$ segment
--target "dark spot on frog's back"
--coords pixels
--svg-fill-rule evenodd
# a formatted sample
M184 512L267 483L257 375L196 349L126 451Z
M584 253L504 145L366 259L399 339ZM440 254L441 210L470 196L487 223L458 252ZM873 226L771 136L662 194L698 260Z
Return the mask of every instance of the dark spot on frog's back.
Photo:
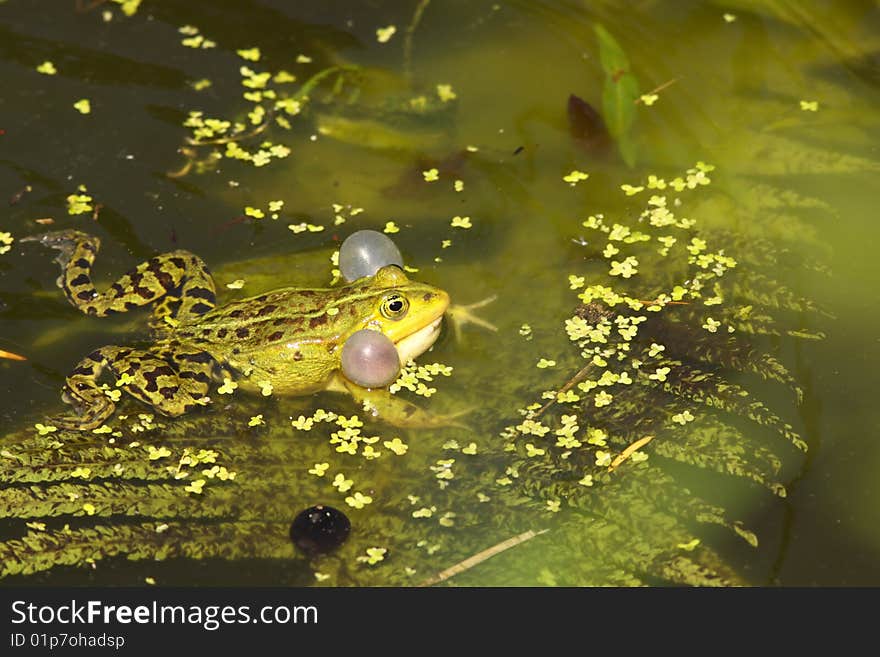
M79 258L72 264L76 267L83 269L89 269L90 265L89 261L84 258Z
M156 258L152 258L148 263L147 270L153 274L160 285L166 290L170 289L174 283L173 278L167 271L163 270L163 264Z
M322 314L321 316L314 317L309 320L309 328L313 329L317 327L322 326L327 323L327 316Z
M257 317L261 317L274 312L278 309L278 306L269 304L262 307L257 313Z
M160 388L159 392L166 400L170 400L174 398L180 387L174 386L168 386Z
M174 286L174 281L172 276L168 272L160 271L155 274L156 278L159 283L165 290L171 290Z
M77 277L70 281L70 286L78 286L87 285L91 283L89 276L85 273L80 273Z
M210 383L211 379L209 375L203 372L183 371L178 374L180 379L191 379L199 382L206 383Z
M215 303L215 293L207 288L199 287L191 287L186 290L186 296L191 297L205 299L211 303Z
M227 328L222 328L218 330L217 335L218 338L223 339L227 336L228 332Z
M204 314L213 309L213 306L201 302L194 304L191 308L191 312L197 314Z
M283 338L284 336L284 332L282 331L277 331L269 335L267 339L270 341L277 341Z
M200 363L210 363L214 358L207 352L197 352L195 353L187 353L179 354L175 356L177 360Z
M431 292L426 292L423 296L423 301L428 302L432 299L434 298L435 294Z
M243 339L248 337L250 333L249 329L242 327L243 328L238 328L235 332L237 337Z
M144 389L149 392L156 392L158 389L158 383L157 381L160 376L172 376L174 373L173 369L169 366L165 365L143 372L143 378L148 382Z

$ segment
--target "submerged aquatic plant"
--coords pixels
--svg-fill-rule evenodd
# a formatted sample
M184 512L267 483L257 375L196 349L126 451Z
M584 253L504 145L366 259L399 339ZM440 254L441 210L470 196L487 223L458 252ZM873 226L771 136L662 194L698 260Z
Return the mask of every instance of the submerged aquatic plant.
M42 423L0 438L0 577L51 574L82 581L83 573L107 581L185 582L194 563L220 560L230 581L251 576L244 566L269 563L272 582L347 584L432 584L444 581L508 583L511 574L497 563L518 557L518 577L531 584L732 584L746 581L719 552L728 533L756 546L759 538L726 506L691 485L700 474L711 483L769 490L771 496L786 496L784 466L795 464L806 441L786 419L803 393L798 378L777 354L775 338L818 339L819 304L781 283L778 269L788 244L810 243L812 236L797 215L803 208L826 212L822 201L797 195L781 181L765 177L728 198L705 189L715 172L702 162L679 177L652 175L621 185L622 199L642 206L634 216L620 209L571 222L570 233L590 231L577 269L561 272L560 285L571 290L568 316L554 328L567 343L557 351L521 349L530 371L554 378L554 387L542 391L534 379L525 384L520 415L510 407L482 409L493 425L502 417L509 426L497 437L452 430L435 441L388 434L353 407L313 408L308 400L284 402L291 420L279 423L276 400L236 396L232 380L225 383L230 411L165 422L149 414L131 415L87 434L69 433ZM766 134L760 153L749 159L749 174L877 170L877 163L830 152L787 137ZM298 551L289 539L290 524L301 509L323 501L345 510L352 521L352 537L334 553L316 558ZM291 95L280 109L259 83L264 73L249 70L253 106L247 123L192 116L194 148L211 149L217 139L236 156L238 138L286 115ZM433 396L451 370L437 364L407 366L396 386L401 394ZM736 233L711 225L738 203L760 220ZM590 185L596 177L568 168L553 175L559 185ZM524 343L535 335L531 316L520 331ZM471 228L469 216L455 216L452 229ZM260 61L258 49L238 53L248 62ZM790 404L779 402L778 388L790 390ZM272 77L279 86L293 82L279 72Z
M542 561L544 579L573 584L628 584L645 583L728 584L742 581L704 539L700 524L721 525L755 546L758 538L720 506L688 493L672 462L755 483L782 497L787 493L779 475L787 449L765 440L773 432L798 449L807 448L799 433L751 392L750 376L787 386L796 400L803 394L793 374L766 350L762 333L810 335L809 328L779 320L787 313L816 312L815 304L772 281L763 248L740 249L736 237L704 230L688 209L710 180L713 167L701 163L669 182L653 175L636 186L645 210L631 219L590 215L580 226L594 232L597 267L567 275L575 312L561 325L571 349L534 358L537 366L560 377L560 388L543 392L497 439L446 440L441 458L428 446L374 433L370 422L321 409L294 417L286 427L264 417L262 401L235 396L235 421L211 414L164 423L146 412L84 435L42 426L5 437L0 455L0 515L10 521L0 549L3 576L30 574L117 557L153 564L145 570L161 584L157 562L171 559L280 560L291 577L312 565L329 584L375 583L398 584L436 583L475 565L491 574L490 546L520 534L539 544L550 521L553 549L589 555L558 576ZM347 545L317 561L295 549L288 537L293 516L308 502L334 504L350 512L354 529ZM394 387L398 394L429 396L452 369L436 364L406 367ZM457 532L458 527L475 527L481 532ZM240 436L245 424L253 437Z

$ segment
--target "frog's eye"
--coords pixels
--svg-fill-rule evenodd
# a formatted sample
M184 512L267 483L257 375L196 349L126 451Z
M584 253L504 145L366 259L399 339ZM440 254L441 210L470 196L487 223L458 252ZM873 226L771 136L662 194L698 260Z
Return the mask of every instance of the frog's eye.
M409 305L408 300L403 296L399 294L390 294L383 299L380 308L380 312L385 318L395 320L401 319L407 312Z

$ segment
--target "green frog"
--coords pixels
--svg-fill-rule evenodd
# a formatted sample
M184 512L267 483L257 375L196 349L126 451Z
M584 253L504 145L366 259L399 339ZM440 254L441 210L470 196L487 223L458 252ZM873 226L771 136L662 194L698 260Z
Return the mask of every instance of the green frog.
M26 238L61 252L56 259L62 270L57 282L71 303L85 314L101 317L154 303L151 319L155 340L145 348L105 346L87 355L67 377L62 396L76 413L52 419L53 425L83 431L99 427L114 413L115 403L97 381L105 371L113 375L119 388L164 415L175 417L211 403L211 384L236 382L244 390L271 390L280 395L302 395L324 390L344 391L368 406L386 421L397 426L421 427L454 424L453 417L432 414L382 389L365 389L351 382L341 372L341 349L349 335L360 329L380 330L395 344L402 363L417 357L434 344L450 302L449 294L438 288L411 280L394 264L345 286L323 289L284 288L217 307L214 282L203 260L188 251L178 250L156 256L141 264L100 293L92 282L90 271L100 245L99 238L74 230L63 230Z

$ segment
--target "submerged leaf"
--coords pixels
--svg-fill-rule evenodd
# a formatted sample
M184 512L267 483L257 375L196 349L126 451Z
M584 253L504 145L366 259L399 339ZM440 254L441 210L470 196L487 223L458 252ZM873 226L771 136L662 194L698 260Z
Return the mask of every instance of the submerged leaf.
M571 93L568 99L567 106L567 114L570 134L577 144L586 150L592 152L601 152L607 149L610 141L607 127L600 113L590 103Z
M636 150L631 131L636 111L636 101L640 98L639 85L631 70L629 59L613 36L600 24L596 24L594 28L598 38L601 63L605 76L602 96L603 114L610 134L616 141L624 161L630 166L635 166Z

